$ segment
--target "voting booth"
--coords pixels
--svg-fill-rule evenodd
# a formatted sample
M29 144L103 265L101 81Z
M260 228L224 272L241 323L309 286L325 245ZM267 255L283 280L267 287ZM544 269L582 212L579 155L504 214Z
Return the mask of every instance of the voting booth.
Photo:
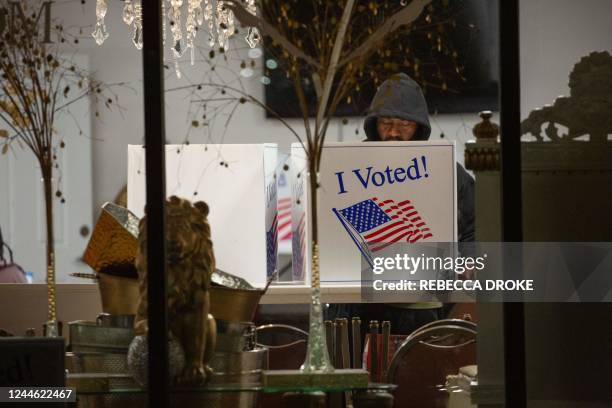
M192 201L205 201L210 208L209 219L216 262L216 267L245 279L254 286L263 287L276 269L278 238L276 163L277 159L277 144L219 144L197 145L166 145L166 193L168 197L174 195ZM146 200L145 181L145 149L139 145L130 145L128 149L128 208L139 217L143 217Z
M378 252L395 243L442 243L455 242L457 237L456 190L456 162L454 141L415 141L404 142L330 143L324 145L319 175L318 206L319 251L321 283L327 285L360 286L363 265L367 266ZM301 145L295 143L292 147L292 184L293 276L296 281L310 282L310 227L308 173L306 155Z

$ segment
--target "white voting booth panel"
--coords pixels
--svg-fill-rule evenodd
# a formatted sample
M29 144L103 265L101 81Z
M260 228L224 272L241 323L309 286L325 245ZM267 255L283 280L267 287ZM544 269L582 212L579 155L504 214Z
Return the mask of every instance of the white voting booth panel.
M318 209L319 251L321 282L325 285L359 286L361 280L362 259L366 265L391 242L420 243L455 242L457 234L456 195L456 162L454 141L415 141L405 142L330 143L324 146L319 176ZM292 146L293 244L293 280L310 282L310 253L308 197L308 177L305 152L298 143Z
M276 270L277 254L277 197L276 174L277 144L224 144L192 145L166 145L166 192L168 197L174 195L192 201L205 201L210 208L209 219L217 268L241 277L256 287L264 287L268 277ZM143 216L146 199L145 188L145 151L141 145L130 145L128 149L128 208L139 217Z

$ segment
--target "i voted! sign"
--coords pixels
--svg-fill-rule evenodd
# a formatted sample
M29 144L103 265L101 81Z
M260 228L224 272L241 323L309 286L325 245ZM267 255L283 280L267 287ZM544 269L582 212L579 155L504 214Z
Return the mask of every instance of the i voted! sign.
M423 155L418 162L416 157L411 160L409 165L405 167L401 166L393 169L388 165L383 169L374 169L373 165L365 168L358 168L351 171L352 175L358 180L364 190L370 187L381 187L386 184L402 183L408 181L420 179L422 177L428 177L427 166L427 157ZM344 184L345 170L335 173L338 180L338 194L348 193ZM422 166L422 173L419 166Z
M321 280L323 284L355 285L360 283L362 259L371 265L376 253L394 243L451 242L456 240L457 231L456 210L456 163L454 142L440 141L403 142L329 143L324 147L321 161L319 199L318 203L319 215L318 225ZM294 247L305 248L297 256L301 262L295 262L296 255L294 250L294 279L308 281L308 269L310 254L308 229L304 232L304 225L308 225L309 215L306 205L294 205L294 229L298 237L303 236L304 243L294 242ZM299 145L293 145L292 152L294 202L304 203L308 196L306 178L306 156Z

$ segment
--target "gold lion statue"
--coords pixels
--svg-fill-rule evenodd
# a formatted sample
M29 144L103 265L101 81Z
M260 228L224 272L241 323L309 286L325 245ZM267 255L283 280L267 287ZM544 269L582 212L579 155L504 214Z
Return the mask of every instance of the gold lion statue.
M189 201L172 196L166 203L167 294L168 316L170 335L180 343L185 355L185 367L175 380L178 385L189 386L201 386L210 378L212 371L206 364L210 359L215 347L216 325L213 317L209 313L210 308L209 289L215 265L210 227L207 220L209 209L206 203L200 201L192 205ZM135 328L136 335L144 335L147 330L147 265L146 216L140 221L139 248L135 263L139 277L140 300L136 317Z

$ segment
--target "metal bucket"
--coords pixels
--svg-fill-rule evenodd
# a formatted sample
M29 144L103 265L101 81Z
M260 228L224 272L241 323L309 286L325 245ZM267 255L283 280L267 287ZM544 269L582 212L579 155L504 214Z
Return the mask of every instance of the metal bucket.
M254 324L250 322L233 322L216 319L217 332L216 341L216 352L239 352L253 350L256 342L255 333L256 333Z
M260 300L264 292L263 290L255 289L244 289L230 288L218 286L213 286L209 289L210 297L210 313L217 319L235 322L251 321L253 318Z
M257 348L253 350L241 352L215 352L209 364L213 371L213 377L211 381L212 384L257 384L261 383L261 376L262 370L268 369L268 352L267 348Z
M135 315L137 311L139 296L139 283L137 279L110 275L103 273L98 273L98 282L101 298L103 312L114 315Z
M120 374L127 374L127 358L126 354L118 353L82 353L68 352L66 355L66 368L69 373L97 373Z
M74 352L92 352L115 353L127 353L127 350L134 336L134 330L130 328L103 326L98 325L94 322L84 321L75 321L69 323L70 339L71 350Z
M120 315L104 313L100 313L97 317L96 322L99 326L112 327L117 327L126 328L130 329L134 327L135 315L131 314L127 315Z

